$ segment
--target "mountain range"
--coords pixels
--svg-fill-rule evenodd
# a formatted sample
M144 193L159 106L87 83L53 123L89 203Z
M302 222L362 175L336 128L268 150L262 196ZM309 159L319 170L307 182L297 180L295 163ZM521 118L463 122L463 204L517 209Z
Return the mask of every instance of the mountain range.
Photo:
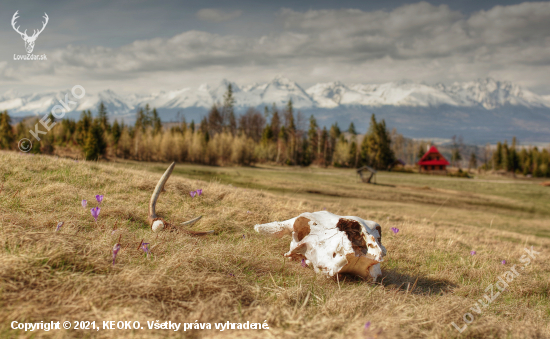
M241 112L250 107L262 108L276 104L280 109L292 100L294 108L308 115L313 114L322 125L337 122L343 127L353 121L358 128L366 130L371 113L375 113L377 117L385 119L390 128L394 127L404 135L417 138L448 138L453 135L461 135L473 142L485 142L517 136L526 141L550 142L550 95L544 96L538 95L514 83L487 78L468 82L457 82L449 86L440 83L434 85L405 81L376 84L344 84L340 82L319 83L305 89L290 79L279 76L266 83L241 86L231 82L237 111ZM68 116L77 117L82 110L97 110L97 106L102 100L113 118L120 118L131 124L137 107L147 104L156 108L164 121L175 120L183 115L188 120L199 120L213 104L222 102L229 81L224 80L216 86L204 84L198 87L156 92L146 95L122 95L110 89L94 94L88 93L80 100L69 98L78 104ZM14 117L45 114L71 90L20 95L13 91L9 91L0 96L0 111L7 110Z

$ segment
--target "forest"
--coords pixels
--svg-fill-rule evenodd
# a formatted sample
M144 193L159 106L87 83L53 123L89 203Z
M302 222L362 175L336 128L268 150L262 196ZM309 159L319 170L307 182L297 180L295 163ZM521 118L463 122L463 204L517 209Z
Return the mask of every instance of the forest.
M100 160L114 157L142 161L174 161L223 166L230 165L252 165L258 163L267 163L296 166L310 166L359 167L367 165L380 170L391 169L397 160L412 167L422 157L430 142L406 138L394 129L390 132L384 120L377 121L375 114L370 115L369 130L360 135L352 122L345 131L335 123L328 128L319 126L314 116L305 118L300 111L296 112L290 100L284 108L279 108L274 104L270 107L264 107L263 113L252 107L238 117L235 112L235 100L229 84L223 102L214 105L199 123L187 122L184 117L178 122L162 122L156 109L146 105L137 109L134 126L115 120L111 122L105 106L101 101L95 117L90 110L82 112L79 120L63 119L38 142L34 140L30 153L57 154L56 150L62 149L75 158L83 158L87 160ZM469 170L491 170L538 177L550 177L550 158L548 149L533 147L518 147L515 137L510 145L505 141L494 146L478 147L466 147L461 139L453 136L451 144L447 146L451 164L455 167L467 166ZM30 138L29 130L38 122L38 118L30 118L13 125L9 113L5 111L0 114L0 149L18 150L18 139Z

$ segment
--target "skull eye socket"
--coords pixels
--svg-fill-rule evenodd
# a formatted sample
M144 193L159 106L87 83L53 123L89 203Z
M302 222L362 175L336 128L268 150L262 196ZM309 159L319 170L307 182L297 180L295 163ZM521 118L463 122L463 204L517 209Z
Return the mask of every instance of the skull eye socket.
M370 248L374 248L374 245L369 243L368 246Z

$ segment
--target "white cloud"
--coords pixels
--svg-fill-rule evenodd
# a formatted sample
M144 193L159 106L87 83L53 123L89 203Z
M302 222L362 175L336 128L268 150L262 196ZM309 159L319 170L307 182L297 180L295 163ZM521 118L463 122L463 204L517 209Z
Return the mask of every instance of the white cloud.
M229 11L225 11L218 9L210 8L206 8L198 11L197 13L197 17L202 20L209 22L216 22L216 23L220 22L229 21L238 18L242 14L242 10Z
M477 12L467 17L445 5L436 6L421 2L386 11L367 12L353 9L295 11L283 8L277 15L281 26L279 32L257 37L216 34L191 30L172 37L137 41L119 48L72 46L48 52L48 62L10 62L6 65L0 65L0 77L12 84L31 84L49 79L49 83L63 83L65 88L79 78L98 85L116 83L126 91L151 91L150 83L162 88L179 87L225 78L241 83L266 81L276 74L283 74L307 86L315 82L340 80L346 82L385 82L406 78L418 81L437 82L461 81L490 76L504 80L509 80L550 92L550 81L547 76L550 63L550 3L524 3L512 6L498 6L486 11ZM239 16L240 12L223 12L219 10L203 9L196 14L203 19L215 21Z

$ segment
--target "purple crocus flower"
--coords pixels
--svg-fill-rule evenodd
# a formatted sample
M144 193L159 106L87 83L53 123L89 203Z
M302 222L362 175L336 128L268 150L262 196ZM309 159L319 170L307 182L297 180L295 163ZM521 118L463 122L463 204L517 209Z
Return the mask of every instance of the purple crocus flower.
M56 227L56 232L60 230L64 223L65 222L59 222Z
M507 264L506 263L506 260L502 260L501 263L503 265Z
M114 245L113 250L113 267L115 264L115 260L117 255L121 248L121 245L118 243Z
M191 191L190 194L193 199L196 195L198 193L195 191Z
M305 268L308 267L308 266L305 261L305 259L302 259L301 264L301 266Z
M371 324L371 322L369 321L365 323L364 329L366 330L370 328Z
M97 195L95 196L98 203L101 204L102 201L104 196L102 195Z
M232 273L229 273L229 276L234 277L236 276Z
M397 234L399 231L399 229L395 227L392 227L391 230L394 234Z
M148 257L150 250L149 245L151 244L149 243L142 243L140 247L147 255L147 257Z
M473 256L476 255L476 251L472 251L469 253Z
M196 192L199 196L202 195L202 189L198 189Z
M87 200L83 199L81 203L83 208L86 208L87 204Z
M243 236L243 239L245 239L245 235L243 234L242 238Z
M96 207L91 209L91 213L97 223L97 219L98 217L100 212L100 208L98 207Z

